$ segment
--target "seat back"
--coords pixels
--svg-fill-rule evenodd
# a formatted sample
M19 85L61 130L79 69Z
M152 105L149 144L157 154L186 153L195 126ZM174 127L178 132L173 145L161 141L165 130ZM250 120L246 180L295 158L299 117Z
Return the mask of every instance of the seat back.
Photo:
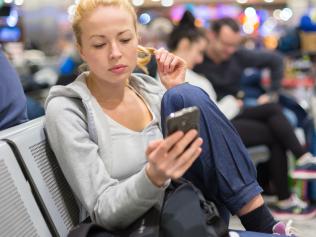
M16 152L17 155L34 191L38 196L39 202L43 209L54 235L63 237L67 235L72 228L79 223L79 209L70 187L67 182L47 141L44 130L44 117L31 121L25 124L26 128L5 138L6 140Z
M269 159L270 153L268 147L264 145L259 145L255 146L247 148L249 155L251 159L254 164L254 165L258 165L260 163L265 162Z
M13 152L8 144L0 140L0 235L13 237L14 236L20 237L21 236L32 236L47 237L52 236L32 193Z

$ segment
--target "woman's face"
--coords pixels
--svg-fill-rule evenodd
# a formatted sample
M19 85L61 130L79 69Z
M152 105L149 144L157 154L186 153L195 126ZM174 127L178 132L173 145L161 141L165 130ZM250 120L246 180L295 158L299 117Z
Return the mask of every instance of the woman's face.
M183 52L183 56L182 56L187 63L189 69L193 69L195 65L199 64L203 61L204 53L206 49L207 45L207 40L204 38L200 38L196 41L192 41L194 42L189 43L188 48Z
M136 65L138 41L132 15L125 9L115 6L100 6L84 18L80 24L81 32L81 45L78 47L82 58L88 65L93 78L105 82L113 84L125 82L129 77Z

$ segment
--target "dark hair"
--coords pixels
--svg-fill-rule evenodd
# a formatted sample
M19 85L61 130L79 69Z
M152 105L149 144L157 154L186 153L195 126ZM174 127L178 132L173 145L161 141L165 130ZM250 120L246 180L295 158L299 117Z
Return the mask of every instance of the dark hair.
M173 29L168 38L167 43L168 48L172 51L176 49L177 48L179 43L182 39L187 38L190 42L194 42L199 40L201 38L206 38L205 34L203 30L195 26L195 19L193 15L190 11L186 11L183 15L181 20L177 26Z
M227 26L232 29L236 33L240 31L240 27L238 23L234 19L229 17L225 17L214 21L211 26L211 30L217 34L219 33L222 28L222 27Z

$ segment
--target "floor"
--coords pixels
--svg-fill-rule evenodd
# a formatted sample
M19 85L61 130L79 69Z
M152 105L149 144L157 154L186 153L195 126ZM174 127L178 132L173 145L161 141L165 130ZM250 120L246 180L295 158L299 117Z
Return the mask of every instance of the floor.
M316 237L316 218L313 219L301 221L293 221L293 222L292 226L298 230L299 236L300 237ZM244 230L244 229L239 220L235 215L233 218L232 216L230 220L230 224L229 228L231 229L240 230ZM269 198L265 197L266 202L273 201L273 198L272 200Z
M292 225L297 229L299 230L299 237L316 237L316 219L310 219L312 220L298 221L294 221ZM241 230L243 230L244 229L239 220L237 217L232 217L230 221L230 229Z

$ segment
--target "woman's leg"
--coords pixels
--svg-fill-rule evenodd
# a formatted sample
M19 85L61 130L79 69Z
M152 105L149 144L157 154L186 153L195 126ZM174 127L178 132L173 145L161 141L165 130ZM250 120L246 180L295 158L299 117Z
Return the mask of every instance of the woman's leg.
M288 165L286 153L283 148L280 148L280 146L276 144L274 144L270 146L271 157L268 162L272 183L274 184L276 190L276 194L278 198L278 200L286 200L291 197L291 193L288 182Z
M270 207L276 217L286 217L295 219L310 218L314 216L316 210L314 207L310 207L305 203L297 198L295 195L291 195L287 179L288 173L288 166L286 152L287 149L297 153L295 154L298 158L304 151L303 147L298 142L294 133L288 123L285 119L278 106L272 104L268 104L263 106L259 106L251 110L245 110L243 114L235 119L234 119L233 123L236 127L246 145L252 145L265 144L269 146L271 158L269 160L269 171L272 181L276 188L277 194L279 201ZM307 173L310 177L311 171L307 170ZM289 148L290 144L294 145L292 149ZM299 172L303 174L304 170Z
M270 129L274 137L278 140L279 144L283 146L287 150L291 150L297 159L307 152L304 148L299 142L294 132L293 128L283 114L281 107L277 104L271 103L260 105L255 107L247 108L235 119L250 119L255 120L266 123L266 124Z
M271 176L271 180L275 187L277 196L279 200L284 200L290 198L291 194L288 183L288 167L287 160L286 151L279 143L272 133L269 127L266 123L258 120L240 118L240 117L233 120L232 123L235 127L246 147L258 145L265 145L269 147L270 153L270 158L268 162L269 166L269 173Z
M171 113L186 107L194 106L198 106L201 112L200 125L200 135L204 141L202 148L202 154L187 173L185 177L191 180L195 185L199 187L207 198L213 200L217 205L222 216L227 213L227 209L233 214L240 213L241 209L245 215L253 211L258 209L258 215L255 217L261 220L255 224L258 231L264 231L271 232L272 226L276 223L268 211L267 213L265 208L262 209L263 204L252 206L253 200L257 201L262 191L256 180L256 170L251 160L249 159L247 151L234 127L219 110L204 91L188 84L184 84L175 87L167 91L162 101L162 122L163 128L166 117ZM244 208L250 206L250 209L244 212Z

